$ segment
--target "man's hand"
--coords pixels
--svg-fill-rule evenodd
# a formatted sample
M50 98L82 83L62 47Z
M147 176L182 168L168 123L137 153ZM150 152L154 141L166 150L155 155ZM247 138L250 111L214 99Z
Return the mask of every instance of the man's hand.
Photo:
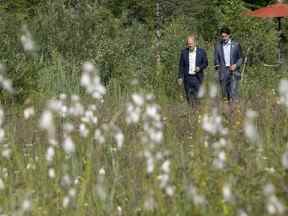
M195 70L196 73L200 71L200 67L197 66Z
M178 85L182 85L183 81L183 80L184 79L180 78L178 80L177 79Z
M230 66L230 70L233 71L235 71L237 67L237 66L238 65L234 64Z

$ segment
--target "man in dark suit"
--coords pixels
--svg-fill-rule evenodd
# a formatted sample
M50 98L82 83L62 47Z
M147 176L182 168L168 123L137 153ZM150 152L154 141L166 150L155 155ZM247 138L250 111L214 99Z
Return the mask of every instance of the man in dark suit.
M231 40L231 33L229 28L223 27L220 31L221 36L221 40L216 44L214 52L214 60L215 68L218 73L218 78L222 94L222 96L230 102L234 102L238 100L239 94L239 81L241 78L240 68L242 63L242 56L240 44L238 42Z
M182 50L180 56L179 67L178 84L181 86L183 82L186 95L187 101L193 105L197 102L199 90L203 81L204 75L204 69L208 66L208 62L207 57L205 50L196 46L196 34L192 34L187 37L187 47Z

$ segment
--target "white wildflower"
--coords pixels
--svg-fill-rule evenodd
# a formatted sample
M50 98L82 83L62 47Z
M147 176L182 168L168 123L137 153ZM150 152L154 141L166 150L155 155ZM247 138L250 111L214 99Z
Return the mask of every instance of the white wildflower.
M98 144L103 144L105 142L105 138L101 130L100 129L96 129L94 133L94 139L100 143Z
M11 155L11 148L10 150L7 146L1 153L2 157L7 158L5 159L9 159Z
M160 120L160 116L158 112L159 111L159 107L156 105L149 105L148 107L147 105L146 111L146 115L151 118L156 120Z
M76 189L75 188L71 188L71 190L70 188L68 193L70 197L74 198L76 195Z
M35 114L35 112L34 107L29 107L25 109L24 112L24 118L27 120L28 119Z
M2 143L4 141L5 133L4 129L0 128L0 143Z
M167 186L165 189L165 193L169 196L170 196L170 197L174 195L175 189L175 188L171 186Z
M280 103L286 105L284 106L288 106L288 80L284 79L283 78L280 82L279 86L280 102Z
M1 107L0 105L0 125L1 127L4 121L4 112L2 108Z
M1 83L1 84L3 88L4 89L10 93L13 93L14 91L12 84L12 81L8 79L4 79Z
M122 210L121 206L117 206L117 211L118 215L122 215Z
M214 135L218 133L223 134L221 135L226 135L227 131L227 129L223 128L222 123L221 115L220 117L218 114L217 109L213 109L212 114L213 115L204 114L203 116L202 123L202 127L205 131Z
M255 125L254 120L257 116L257 112L256 112L252 110L248 110L246 113L246 117L244 125L244 131L246 136L250 141L255 143L256 142L259 140L259 137L257 129Z
M74 129L74 127L72 123L67 122L63 124L63 129L66 134L69 133L71 133Z
M164 188L168 185L169 181L169 175L167 174L164 174L160 175L157 177L160 182L160 188Z
M48 108L49 109L56 112L61 113L61 112L63 108L61 107L65 106L63 103L63 101L54 99L51 100L50 99L47 106Z
M25 34L22 35L20 39L23 47L25 51L31 52L29 51L34 51L35 47L34 43L32 39L32 37L29 31L27 29L25 33Z
M118 149L121 149L123 145L124 141L124 135L120 130L114 135L114 139L115 138Z
M69 154L74 153L75 151L75 145L71 137L67 136L68 137L65 137L63 144L63 148L66 153Z
M218 155L219 159L223 161L227 160L226 159L226 155L224 151L221 151Z
M54 178L56 177L56 174L54 169L53 168L49 168L48 173L49 178L53 179Z
M286 151L282 156L282 166L286 169L288 169L288 151Z
M70 186L72 182L70 176L68 175L64 175L61 180L61 185L65 187L69 187Z
M30 200L26 199L25 199L22 204L22 211L26 212L31 210L32 206L32 204Z
M86 126L85 124L80 124L79 128L79 132L81 137L87 137L89 134L89 130Z
M245 210L241 209L239 210L238 211L238 216L248 216L248 215Z
M95 69L94 65L90 62L85 62L82 67L83 71L88 73L92 73Z
M99 175L104 176L106 173L104 168L101 168L99 171Z
M54 155L55 155L55 151L53 147L49 146L51 147L48 147L46 155L46 160L49 162L53 161Z
M223 197L225 201L229 202L233 202L234 198L234 197L231 190L231 186L227 184L225 184L222 189Z
M157 143L158 143L158 144L162 142L163 138L163 134L162 131L156 131L150 130L150 135L149 133L150 137L150 140L151 138L152 142Z
M188 186L187 190L187 194L189 198L193 200L194 205L198 206L199 205L206 205L207 201L203 195L199 194L196 188L196 187L191 184L191 185Z
M4 190L5 189L5 185L2 179L0 177L0 190Z
M53 119L53 115L51 111L46 110L46 111L43 112L40 120L40 126L42 129L46 129L49 130L54 127Z
M146 160L147 166L147 173L150 174L154 171L154 161L152 157L150 157Z
M129 103L127 104L127 108L126 113L127 111L126 121L128 124L135 123L136 123L140 120L141 108L137 107L136 108L133 104Z
M134 103L138 106L140 106L144 105L144 97L142 95L134 93L133 95L132 93L132 99Z
M169 173L170 171L170 162L171 161L167 160L162 164L161 168L165 173Z
M67 208L69 206L70 202L70 197L69 196L65 196L63 199L63 200L62 204L63 208Z
M85 86L90 86L91 84L90 78L89 74L85 73L83 73L81 77L81 81L80 81L82 86L87 87Z
M154 210L156 207L156 203L154 198L152 198L154 197L150 195L149 197L145 199L144 204L144 209L150 211Z

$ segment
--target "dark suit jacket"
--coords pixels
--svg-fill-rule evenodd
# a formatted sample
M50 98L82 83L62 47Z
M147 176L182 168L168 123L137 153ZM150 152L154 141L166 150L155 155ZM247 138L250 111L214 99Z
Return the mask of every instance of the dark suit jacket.
M201 82L202 82L204 74L203 72L204 70L208 65L208 61L206 53L204 49L200 48L197 47L196 54L196 67L200 67L200 71L195 74L199 80ZM181 78L185 80L189 75L189 50L188 48L184 48L181 52L179 64L179 74L178 78Z
M234 41L231 41L230 61L230 64L236 64L236 71L234 71L234 74L240 79L241 76L240 72L240 68L243 61L242 56L241 48L239 43ZM225 78L225 74L227 70L225 68L225 62L224 55L223 44L222 42L218 42L215 47L214 54L214 64L218 66L219 78L220 80Z

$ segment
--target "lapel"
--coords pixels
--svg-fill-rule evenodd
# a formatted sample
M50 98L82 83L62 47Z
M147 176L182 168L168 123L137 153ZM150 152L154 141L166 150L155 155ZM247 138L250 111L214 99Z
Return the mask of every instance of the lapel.
M189 50L187 47L185 50L185 60L189 66Z
M220 51L222 60L224 63L225 64L224 52L223 43L222 41L220 44Z
M232 40L231 42L231 46L230 53L230 63L233 64L234 64L233 54L234 52L235 44Z
M199 66L200 52L199 48L197 46L196 48L196 55L195 59L196 57L195 64L197 66Z

